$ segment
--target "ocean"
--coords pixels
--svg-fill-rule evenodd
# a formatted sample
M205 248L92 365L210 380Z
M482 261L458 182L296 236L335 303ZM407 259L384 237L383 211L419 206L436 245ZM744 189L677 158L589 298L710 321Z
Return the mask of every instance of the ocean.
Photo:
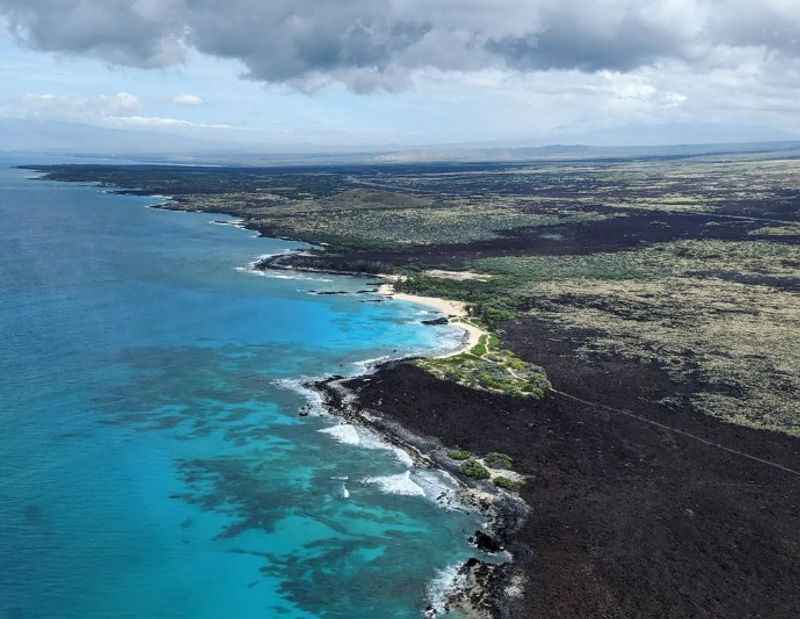
M92 186L32 180L33 173L4 164L0 172L0 616L14 619L45 618L396 618L417 617L460 562L475 554L465 539L479 524L476 515L443 506L436 498L451 485L446 477L414 468L408 459L366 432L319 412L299 385L304 378L359 372L365 360L454 347L460 335L453 327L419 325L434 314L419 306L397 301L376 303L368 280L325 275L253 272L248 266L257 256L303 248L302 244L262 238L232 225L229 217L146 208L155 198L116 195ZM346 291L352 295L315 295L315 291ZM310 402L313 415L298 415Z

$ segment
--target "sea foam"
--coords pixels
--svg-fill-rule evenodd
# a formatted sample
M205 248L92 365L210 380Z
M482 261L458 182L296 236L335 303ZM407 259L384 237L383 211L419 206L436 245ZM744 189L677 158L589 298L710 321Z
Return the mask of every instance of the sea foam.
M408 496L425 496L425 492L422 487L415 482L411 477L411 471L407 471L394 475L371 477L366 478L362 481L367 484L376 485L383 493L390 494Z
M233 267L236 271L267 278L286 280L301 280L326 283L334 281L329 278L309 276L296 271L265 269L258 268L263 261L275 256L296 253L295 250L288 249L278 252L259 255L245 266L241 266Z
M303 397L306 401L305 411L312 415L318 416L326 413L323 399L321 394L317 391L308 386L308 383L317 379L305 376L301 376L294 378L284 378L272 380L272 383L278 387L297 393Z
M343 444L358 446L362 448L367 449L391 451L397 460L403 465L408 468L413 467L413 460L406 451L396 446L392 445L386 441L376 433L366 428L342 422L318 431L324 434Z
M362 446L360 437L356 427L350 424L346 424L342 423L319 430L319 432L330 436L339 442L344 444Z
M465 576L460 573L460 564L451 564L437 572L433 580L429 582L427 589L427 596L430 607L435 613L430 613L426 616L432 616L443 615L449 612L448 603L451 596L460 589L464 587L466 581Z

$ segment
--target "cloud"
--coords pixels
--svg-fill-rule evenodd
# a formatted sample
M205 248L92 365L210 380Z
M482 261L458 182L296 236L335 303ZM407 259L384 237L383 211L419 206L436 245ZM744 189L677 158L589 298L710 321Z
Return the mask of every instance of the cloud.
M213 124L205 123L198 123L175 118L152 116L120 116L110 118L111 124L133 127L164 128L192 128L215 129L236 129L232 125L220 123Z
M664 58L687 58L690 41L680 21L670 21L656 17L647 2L634 5L602 2L591 12L586 11L586 5L578 6L573 2L565 2L556 8L546 7L539 13L537 22L531 29L520 35L490 37L485 44L488 49L501 57L512 67L522 71L541 70L563 70L576 69L587 72L607 70L629 71Z
M0 107L0 116L38 120L56 120L122 128L183 129L237 129L232 125L220 123L201 123L168 117L144 115L140 113L142 108L139 98L129 93L122 92L112 95L99 95L91 97L69 96L50 94L27 94L17 99L4 102Z
M715 62L741 62L741 55L778 55L795 63L800 55L800 4L794 0L594 0L590 6L583 0L450 0L434 3L424 0L340 0L332 3L313 0L31 0L0 0L0 11L17 41L40 50L96 57L113 64L145 68L164 67L184 62L189 49L242 62L246 79L290 85L308 91L339 82L356 92L393 91L408 87L420 71L472 72L496 69L524 74L543 71L628 72L675 61L705 71Z
M197 95L187 94L180 94L173 97L172 101L174 104L188 106L195 106L203 104L203 99Z
M0 0L0 13L5 15L11 32L20 41L32 47L46 51L63 52L93 56L114 64L146 68L161 67L181 62L185 55L184 36L184 2L164 0Z
M113 95L100 95L93 97L65 96L47 93L43 94L26 94L18 101L13 102L13 105L21 115L32 118L58 118L75 120L130 115L140 111L141 105L138 97L128 93L121 92Z

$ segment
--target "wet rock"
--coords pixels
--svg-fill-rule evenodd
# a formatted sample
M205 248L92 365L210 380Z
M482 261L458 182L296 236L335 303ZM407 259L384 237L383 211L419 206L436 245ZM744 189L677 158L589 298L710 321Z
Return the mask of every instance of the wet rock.
M426 320L422 320L421 323L425 325L442 325L450 323L447 317L441 317L439 318Z
M474 544L481 551L489 553L496 553L502 551L503 549L502 545L495 539L491 536L478 529L470 539L470 542Z

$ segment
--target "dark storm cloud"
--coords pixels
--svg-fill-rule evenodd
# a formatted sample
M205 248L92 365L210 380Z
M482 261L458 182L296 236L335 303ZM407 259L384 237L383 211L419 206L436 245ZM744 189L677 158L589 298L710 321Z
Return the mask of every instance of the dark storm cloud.
M487 39L486 48L505 59L509 66L522 71L556 69L568 70L573 69L590 72L605 70L628 71L663 58L680 58L685 56L686 41L667 24L650 22L636 10L626 11L612 19L599 20L595 23L584 19L576 20L576 12L563 7L553 11L542 11L536 30L522 35Z
M752 2L752 0L730 0L726 2L716 0L714 4L715 10L707 32L711 39L734 47L753 46L759 47L788 56L800 56L800 3L795 0L774 0L770 2Z
M101 0L94 2L75 0L0 0L0 15L5 15L13 34L32 47L47 51L92 55L115 64L150 68L169 65L180 61L184 55L180 41L184 31L180 13L172 10L165 2L158 10L148 11L137 10L136 4L128 0Z
M755 3L738 0L594 0L451 0L435 2L416 0L108 0L0 0L0 9L15 36L29 46L44 50L93 56L115 64L143 67L168 66L182 61L188 48L243 62L247 78L308 88L331 81L343 82L355 90L390 89L404 82L411 70L428 67L446 71L504 67L522 71L557 69L629 71L661 60L698 61L719 46L740 47L754 46L791 56L799 55L798 30L800 3L778 0Z
M377 3L345 1L340 2L270 3L242 0L220 4L210 0L192 2L192 11L186 16L189 27L188 42L199 50L214 55L238 59L244 62L251 78L274 82L302 78L316 72L322 73L350 69L367 69L384 70L405 50L419 41L431 29L427 23L411 21L388 15Z

